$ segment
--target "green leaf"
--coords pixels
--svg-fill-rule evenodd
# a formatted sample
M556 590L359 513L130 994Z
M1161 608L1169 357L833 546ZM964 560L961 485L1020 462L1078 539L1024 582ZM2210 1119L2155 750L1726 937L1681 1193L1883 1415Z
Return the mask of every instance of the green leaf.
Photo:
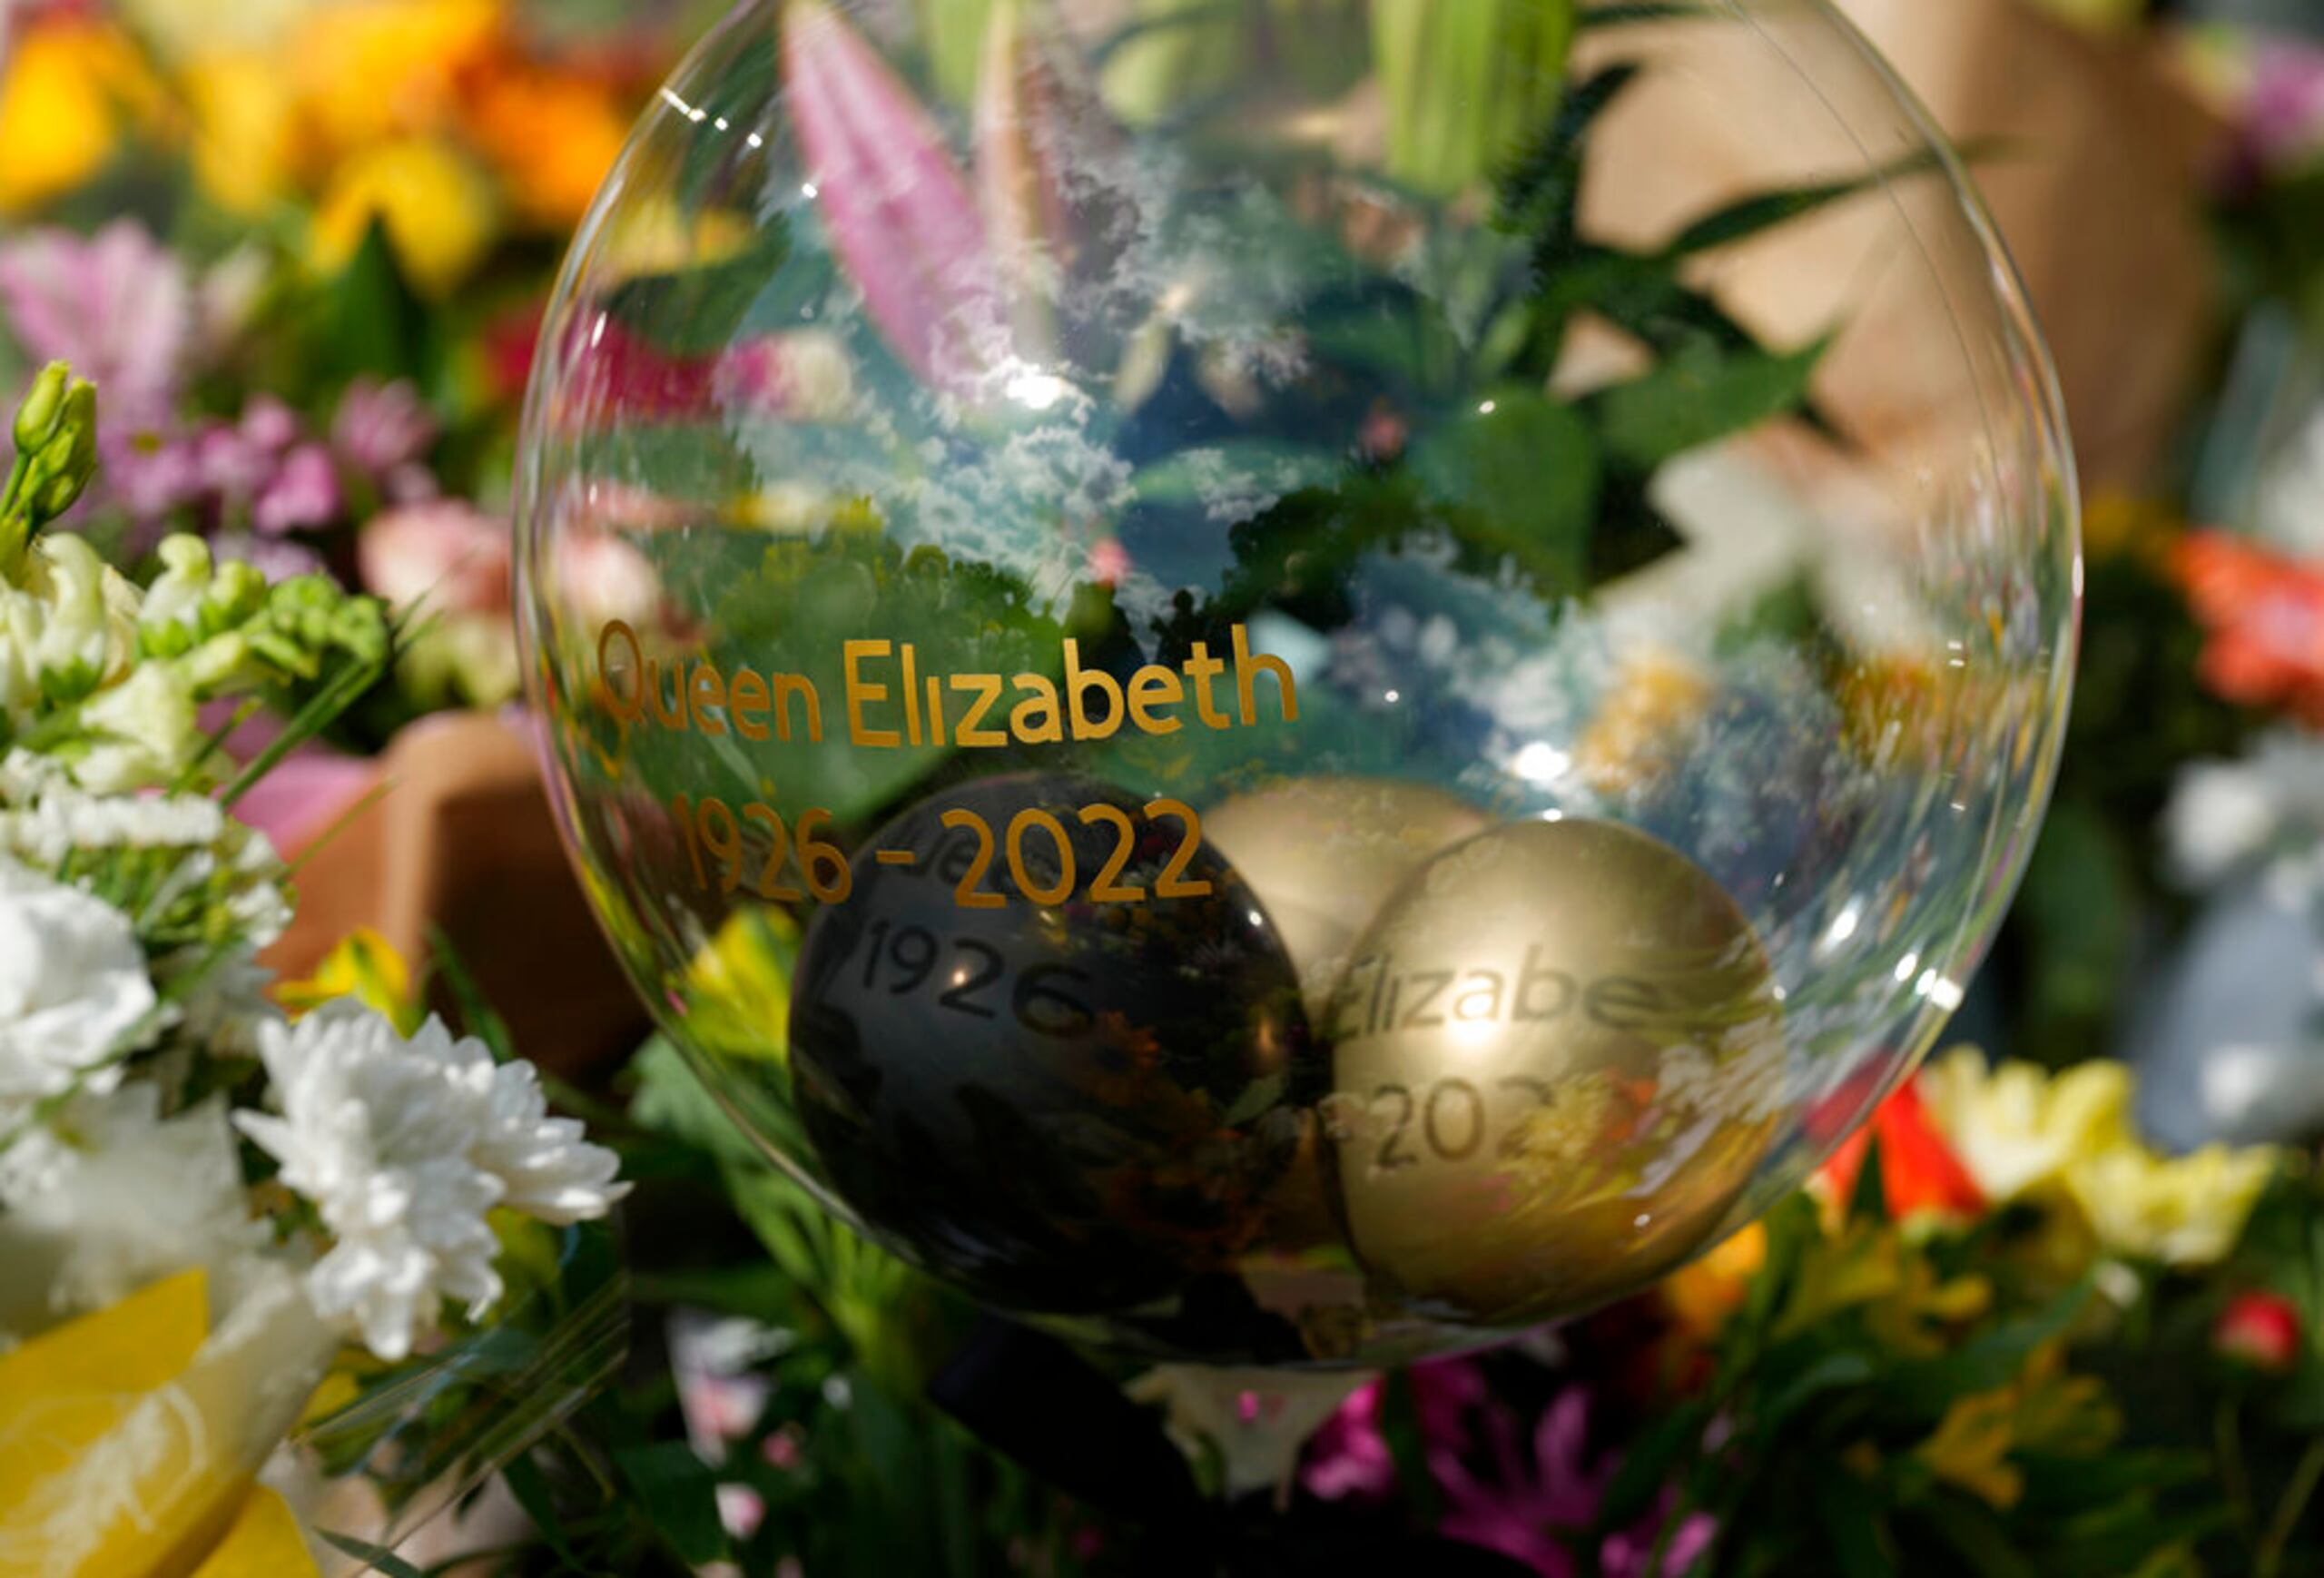
M801 326L803 312L821 303L834 281L836 271L827 257L794 255L787 221L779 212L762 217L748 244L734 256L687 271L643 276L625 281L607 296L606 311L617 321L661 350L675 356L713 356L739 339Z
M1841 1578L1891 1578L1898 1570L1898 1562L1884 1523L1879 1501L1861 1479L1837 1464L1830 1464L1813 1475L1815 1511Z
M1845 1350L1827 1353L1810 1361L1801 1374L1792 1378L1763 1406L1758 1422L1760 1430L1770 1435L1784 1428L1793 1417L1811 1403L1828 1393L1864 1385L1876 1376L1875 1366L1862 1354ZM1797 1340L1798 1345L1812 1350L1829 1340L1824 1334L1810 1334ZM1773 1355L1768 1367L1773 1368Z
M431 317L402 272L383 221L376 218L344 270L329 285L324 303L324 330L317 342L323 347L329 372L341 380L367 375L384 380L410 379L426 382L431 368Z
M425 1573L388 1549L350 1536L320 1529L316 1531L325 1542L345 1553L367 1563L373 1570L388 1578L428 1578Z
M2035 1349L2064 1334L2092 1296L2092 1283L2083 1279L2034 1315L2001 1324L1943 1357L1897 1366L1885 1389L1886 1400L1895 1407L1933 1416L1960 1397L1995 1389L2017 1376Z
M2040 1571L2011 1538L2004 1524L1983 1502L1960 1492L1941 1491L1933 1498L1937 1504L1927 1507L1916 1525L1930 1530L1967 1561L1965 1570L1984 1578L2041 1578ZM1926 1548L1908 1541L1906 1548Z
M1669 1412L1655 1422L1631 1445L1604 1496L1598 1515L1598 1526L1610 1531L1628 1527L1649 1512L1683 1462L1697 1451L1713 1414L1709 1403L1698 1401Z
M1585 575L1590 532L1596 517L1600 483L1600 461L1589 426L1571 407L1528 389L1513 387L1493 390L1482 409L1427 429L1414 440L1409 464L1430 498L1462 513L1462 536L1478 537L1511 553L1545 592L1579 591Z
M550 1550L570 1568L581 1568L584 1564L565 1536L564 1524L545 1475L531 1455L522 1455L511 1461L503 1471L504 1483Z
M1651 471L1675 457L1732 437L1802 407L1814 372L1830 341L1821 339L1795 352L1723 351L1702 340L1682 350L1643 376L1592 397L1601 439L1609 456L1640 471Z
M723 1558L728 1547L715 1501L716 1475L683 1442L665 1442L642 1447L615 1450L612 1461L622 1480L635 1492L648 1518L675 1553L689 1564L696 1566Z
M1757 193L1731 202L1701 216L1686 226L1669 245L1670 253L1685 255L1732 244L1889 183L1944 168L1943 156L1934 148L1924 148L1890 163L1848 179Z
M1851 1222L1886 1223L1888 1217L1880 1137L1876 1133L1869 1136L1848 1205L1847 1217Z

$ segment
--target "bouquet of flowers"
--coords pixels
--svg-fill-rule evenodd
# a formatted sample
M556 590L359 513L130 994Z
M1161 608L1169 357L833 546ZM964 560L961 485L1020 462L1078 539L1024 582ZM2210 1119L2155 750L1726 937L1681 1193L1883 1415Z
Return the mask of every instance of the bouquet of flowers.
M358 939L319 981L273 992L256 960L292 913L291 872L233 809L279 759L326 726L392 662L409 628L319 575L271 580L187 536L163 538L142 585L107 565L83 537L46 530L94 483L100 448L97 391L57 363L41 373L17 412L0 518L0 1573L50 1577L315 1571L327 1479L369 1484L375 1504L348 1524L375 1537L406 1526L431 1483L459 1491L586 1396L619 1345L614 1287L582 1229L624 1195L615 1157L549 1110L538 1074L487 1035L461 1036L418 1014L407 972ZM261 706L290 719L266 754L239 766L220 749L223 735Z

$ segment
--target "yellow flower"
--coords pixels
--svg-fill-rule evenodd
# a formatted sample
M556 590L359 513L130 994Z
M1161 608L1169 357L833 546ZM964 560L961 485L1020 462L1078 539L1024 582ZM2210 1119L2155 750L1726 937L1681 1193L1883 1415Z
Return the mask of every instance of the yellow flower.
M293 90L276 59L251 50L218 50L190 59L182 72L182 84L194 117L193 160L195 174L202 188L223 207L239 213L251 214L284 197L292 189L297 104Z
M410 967L393 945L377 932L365 927L351 933L325 958L313 974L301 981L281 983L275 988L275 999L293 1018L330 1002L352 996L387 1018L408 1038L418 1031L424 1017L424 1004L415 991Z
M1950 1406L1935 1433L1914 1451L1940 1479L1967 1491L1999 1509L2014 1505L2023 1492L2023 1473L2006 1461L2014 1440L2012 1428L2013 1401L2009 1388L1960 1398Z
M1750 1282L1765 1264L1768 1238L1764 1224L1754 1222L1710 1252L1665 1279L1660 1289L1664 1302L1682 1327L1699 1337L1715 1334L1746 1300Z
M2005 1511L2024 1494L2024 1474L2009 1458L2020 1450L2047 1456L2093 1456L2103 1452L2120 1434L2121 1417L2096 1378L2066 1375L2061 1346L2053 1343L2036 1350L2016 1379L1996 1390L1955 1399L1933 1434L1914 1451L1937 1476Z
M133 124L159 121L163 102L161 88L133 46L113 26L84 17L56 16L25 28L0 86L0 214L20 213L76 189L106 168Z
M499 219L494 195L482 173L451 146L430 137L384 142L356 155L337 172L320 204L314 222L313 251L317 265L327 271L346 265L376 220L382 222L399 261L418 291L438 299L456 290L482 261L496 239Z
M335 1346L290 1272L276 1267L212 1323L207 1277L198 1269L162 1280L103 1309L37 1336L0 1359L0 1578L140 1578L187 1573L192 1578L288 1578L317 1573L291 1511L255 1476L297 1421Z
M2060 1181L2077 1161L2137 1143L2131 1127L2132 1084L2129 1070L2122 1064L2102 1060L2082 1064L2054 1078L2033 1065L2013 1062L1989 1071L1981 1052L1963 1047L1931 1063L1919 1076L1919 1089L1929 1113L1986 1197L1998 1205Z
M2278 1159L2273 1150L2211 1146L2182 1158L2164 1159L2137 1146L2125 1146L2083 1159L2068 1175L2068 1185L2102 1244L2116 1252L2157 1259L2178 1267L2216 1263L2234 1248L2253 1206L2274 1173Z
M501 0L344 0L311 10L293 32L283 69L307 92L306 111L328 159L409 134L438 132L453 124L462 75L487 60L502 43L505 6Z
M1934 1063L1920 1075L1922 1095L1933 1118L1987 1196L1996 1203L2033 1196L2070 1200L2104 1249L2185 1266L2215 1262L2233 1248L2253 1205L2278 1166L2279 1153L2265 1148L2232 1151L2217 1146L2176 1160L2159 1157L2142 1143L2132 1124L2132 1078L2125 1066L2106 1060L2082 1064L2054 1077L2019 1062L1988 1071L1980 1054L1964 1048Z
M798 947L797 925L779 911L754 909L737 912L689 967L685 986L694 1035L705 1044L733 1056L783 1058L786 1054L782 1028L789 1023L791 998L790 979Z
M694 215L684 214L672 197L655 197L624 204L611 218L604 241L607 269L616 279L677 272L727 261L740 255L754 238L754 225L744 216L726 210L706 209Z
M1886 1346L1905 1355L1930 1356L1944 1350L1946 1327L1980 1316L1991 1303L1991 1287L1982 1277L1965 1277L1941 1283L1928 1257L1907 1244L1896 1226L1854 1220L1808 1248L1775 1334L1778 1340L1805 1331L1848 1309L1862 1308L1868 1331Z

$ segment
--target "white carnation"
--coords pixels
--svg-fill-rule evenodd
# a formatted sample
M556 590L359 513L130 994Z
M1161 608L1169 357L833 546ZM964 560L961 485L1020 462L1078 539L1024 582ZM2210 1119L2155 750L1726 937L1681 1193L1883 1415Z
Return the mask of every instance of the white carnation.
M281 1162L282 1182L314 1203L337 1242L309 1274L309 1291L320 1315L353 1325L376 1354L393 1361L407 1355L444 1297L463 1301L478 1316L497 1300L503 1287L493 1263L498 1248L485 1216L502 1204L562 1223L600 1216L622 1195L610 1154L582 1140L579 1125L547 1118L529 1066L497 1067L481 1041L456 1039L435 1019L407 1041L386 1019L350 1001L315 1011L294 1026L261 1025L259 1049L273 1083L282 1116L236 1115L243 1132Z
M84 1097L71 1104L50 1129L15 1148L0 1163L0 1198L14 1213L17 1228L43 1236L63 1249L49 1286L51 1305L59 1311L103 1307L163 1272L201 1264L221 1281L264 1246L265 1226L253 1220L222 1103L213 1102L162 1120L158 1088L140 1081L106 1097Z
M15 1126L33 1104L74 1087L102 1092L118 1083L121 1070L110 1060L131 1045L131 1038L156 1008L157 997L129 917L102 901L0 855L0 1131Z

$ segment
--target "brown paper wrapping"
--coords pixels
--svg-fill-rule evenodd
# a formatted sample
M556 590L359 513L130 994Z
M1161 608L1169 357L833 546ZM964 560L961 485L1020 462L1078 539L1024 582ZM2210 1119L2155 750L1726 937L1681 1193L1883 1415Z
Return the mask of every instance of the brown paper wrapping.
M2015 0L1840 0L1957 145L1989 145L1972 169L2018 266L2060 371L2084 482L2102 488L2148 485L2184 417L2217 333L2218 269L2202 215L2203 178L2222 128L2176 81L2150 41L2087 36ZM1738 46L1704 28L1699 44L1669 32L1671 69L1649 72L1608 117L1585 197L1585 229L1652 245L1710 206L1770 185L1850 174L1907 151L1905 143L1856 149L1838 137L1809 89L1772 68L1738 84ZM1883 331L1844 336L1825 369L1825 398L1871 437L1907 430L1951 390L1929 385L1960 362L1941 314L1895 310L1903 283L1894 212L1873 199L1799 222L1719 259L1717 291L1733 310L1779 344L1801 342L1860 311ZM1851 46L1836 39L1800 48L1794 59L1811 82ZM1605 30L1589 46L1596 60L1638 53L1624 29ZM1903 192L1906 216L1940 195L1926 182Z
M299 875L297 920L264 962L286 980L306 976L355 927L371 927L415 962L428 954L430 928L440 928L511 1031L519 1053L552 1070L574 1073L602 1065L632 1050L645 1031L645 1016L589 912L559 842L529 744L508 724L490 715L445 715L406 730L377 764L386 792L315 848L285 850L287 858L310 857Z

